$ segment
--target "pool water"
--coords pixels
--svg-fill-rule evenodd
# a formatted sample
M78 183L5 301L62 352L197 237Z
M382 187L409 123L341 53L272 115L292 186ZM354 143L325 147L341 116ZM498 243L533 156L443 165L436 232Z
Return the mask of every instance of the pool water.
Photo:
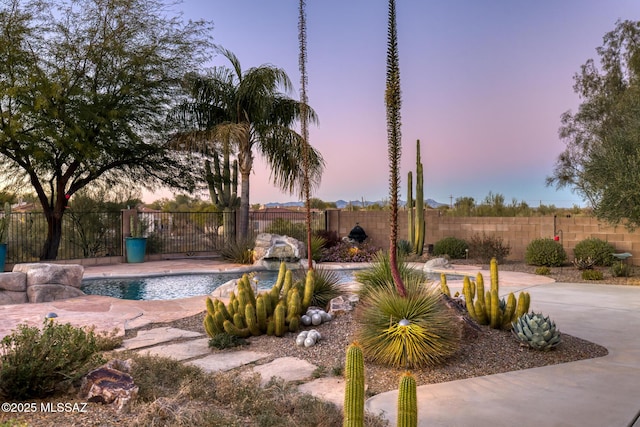
M136 300L169 300L209 294L218 287L231 280L240 278L243 273L229 273L186 274L125 278L84 279L81 290L87 294L108 296L121 299ZM254 277L258 282L258 289L270 289L277 279L278 271L259 271L254 273ZM342 284L353 280L355 270L334 270Z

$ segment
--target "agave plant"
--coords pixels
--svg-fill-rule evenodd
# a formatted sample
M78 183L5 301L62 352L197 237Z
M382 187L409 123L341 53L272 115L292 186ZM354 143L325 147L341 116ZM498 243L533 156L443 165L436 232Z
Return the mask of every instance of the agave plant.
M555 322L551 321L548 316L544 316L540 313L528 313L523 315L511 324L514 326L512 331L518 340L532 348L543 351L549 351L561 343L561 336L560 331L556 329Z

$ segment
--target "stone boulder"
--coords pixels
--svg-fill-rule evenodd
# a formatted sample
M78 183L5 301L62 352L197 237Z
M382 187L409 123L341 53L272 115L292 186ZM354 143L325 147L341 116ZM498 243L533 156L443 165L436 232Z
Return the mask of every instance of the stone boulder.
M327 312L333 316L337 316L352 311L359 300L358 296L354 294L347 295L343 295L332 299L329 303L329 307Z
M427 272L433 271L434 269L438 270L441 269L449 269L453 268L453 267L446 258L434 258L427 261L424 265L423 270Z
M69 286L79 289L81 286L84 269L82 265L68 264L29 263L16 264L13 269L14 272L21 272L26 274L27 278L26 286L28 287L33 285L54 284Z
M217 288L212 291L210 295L215 298L229 298L232 292L238 295L238 283L239 279L233 279L221 285ZM256 282L250 279L250 283L256 295L258 294L258 286Z
M29 302L34 303L49 302L77 297L85 295L85 293L79 289L71 286L56 284L38 284L28 286L26 294Z
M115 359L105 365L90 372L83 378L80 393L81 396L91 402L113 405L118 411L128 410L129 405L137 396L139 389L135 384L133 378L129 375L130 369L130 362Z
M21 272L8 272L0 274L0 290L4 291L19 292L25 292L27 287L26 278L26 274Z
M20 304L29 303L28 298L26 292L22 292L8 291L2 290L4 291L0 291L0 305L16 304Z
M292 237L266 233L262 233L257 236L254 251L255 257L255 261L268 260L273 260L291 262L295 262L306 256L306 249L303 243Z

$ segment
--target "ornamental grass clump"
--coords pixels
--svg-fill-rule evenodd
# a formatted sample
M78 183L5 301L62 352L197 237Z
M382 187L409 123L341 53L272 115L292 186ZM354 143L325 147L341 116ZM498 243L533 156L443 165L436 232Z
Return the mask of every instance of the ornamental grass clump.
M400 368L418 368L437 365L443 362L457 351L460 341L460 327L451 311L444 305L439 287L427 286L425 282L412 275L405 283L407 293L406 297L400 296L395 289L387 287L371 289L366 298L362 300L356 314L356 319L360 326L358 340L367 359L375 363Z

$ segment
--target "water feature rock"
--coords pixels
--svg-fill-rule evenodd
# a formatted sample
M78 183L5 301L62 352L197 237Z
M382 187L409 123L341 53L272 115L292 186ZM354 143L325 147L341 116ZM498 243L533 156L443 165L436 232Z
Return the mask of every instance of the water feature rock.
M71 286L69 286L58 284L39 284L28 286L26 294L29 302L34 303L47 302L78 297L86 294L79 289Z
M238 293L238 283L239 279L232 279L213 290L210 295L215 298L226 298L230 297L232 291L237 295ZM256 295L258 294L258 284L253 280L249 280L250 283Z
M20 292L25 292L27 287L26 280L26 274L21 272L8 272L0 274L0 289L5 291Z
M257 236L254 251L256 261L267 260L272 260L292 262L296 262L302 258L306 253L303 243L292 237L266 233L262 233Z
M28 302L28 298L26 292L22 291L23 292L10 291L2 290L0 293L0 305L11 304L22 304Z
M446 258L434 258L432 259L427 261L424 265L423 269L427 272L431 271L434 269L448 269L453 268L453 267Z
M21 272L26 274L27 278L27 286L46 284L56 284L74 287L79 289L81 287L84 268L82 265L70 264L65 265L61 264L35 263L25 263L23 264L16 264L13 269L13 272Z

